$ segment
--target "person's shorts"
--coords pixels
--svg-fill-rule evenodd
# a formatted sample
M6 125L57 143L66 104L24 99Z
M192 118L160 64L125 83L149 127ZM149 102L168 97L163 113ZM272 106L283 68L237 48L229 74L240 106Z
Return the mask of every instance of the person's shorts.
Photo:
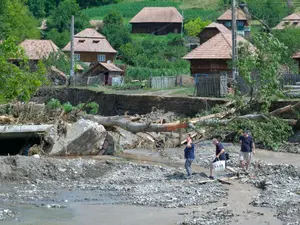
M251 160L251 152L244 152L240 151L239 157L240 161L247 161Z

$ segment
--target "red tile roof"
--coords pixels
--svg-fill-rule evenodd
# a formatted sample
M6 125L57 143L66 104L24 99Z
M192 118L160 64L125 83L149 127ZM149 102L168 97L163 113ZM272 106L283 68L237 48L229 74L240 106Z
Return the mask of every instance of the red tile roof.
M47 58L51 52L57 52L59 48L50 40L32 40L29 39L25 40L19 45L24 48L25 52L25 55L31 60L39 60L45 58Z
M209 28L215 28L219 30L220 32L225 33L231 33L231 31L226 27L222 24L214 22L212 22L212 23L205 27L204 29Z
M232 11L233 10L229 9L217 19L217 21L232 20ZM248 20L245 13L240 9L238 7L237 12L237 20L246 20L246 21Z
M137 15L130 20L130 23L182 23L183 19L182 15L181 15L175 7L144 7Z
M295 59L300 59L300 51L296 53L293 55L294 60Z
M278 25L273 28L274 29L280 29L278 30L284 29L288 27L299 28L300 26L300 14L296 13L294 13L290 15L282 19L282 20Z
M182 58L189 60L196 59L231 59L232 49L232 34L230 33L219 33L195 49L190 52ZM242 42L249 42L246 40L242 37L238 35L237 40Z
M117 53L117 52L110 44L104 36L96 31L96 30L91 28L87 28L74 36L74 51L77 52L87 52L108 53ZM71 48L71 42L69 42L63 49L63 51L69 52Z

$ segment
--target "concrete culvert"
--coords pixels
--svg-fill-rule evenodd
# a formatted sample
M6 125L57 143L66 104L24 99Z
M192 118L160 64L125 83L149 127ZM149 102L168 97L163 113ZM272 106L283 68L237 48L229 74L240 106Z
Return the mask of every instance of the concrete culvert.
M36 144L41 146L41 138L39 135L29 134L31 135L23 136L14 136L16 137L10 136L0 136L0 155L4 156L11 155L24 154L28 153L29 148Z

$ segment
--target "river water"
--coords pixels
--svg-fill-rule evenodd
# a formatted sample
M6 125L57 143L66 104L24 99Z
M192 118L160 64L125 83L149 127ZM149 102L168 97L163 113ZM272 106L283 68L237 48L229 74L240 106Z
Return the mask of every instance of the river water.
M15 199L1 201L0 205L0 209L8 209L17 214L14 220L0 221L0 224L13 225L17 224L28 225L99 225L154 225L168 225L175 224L179 221L184 221L185 217L193 210L204 211L212 210L217 205L180 208L147 207L117 204L118 199L114 199L109 195L104 195L96 190L92 191L84 191L62 190L57 192L56 201L51 200L40 202L36 201L32 202L28 201L29 204L14 204L18 198L18 192L15 193ZM172 161L167 158L161 158L158 154L150 152L146 150L127 150L121 160L128 160L144 164L149 164L162 165L168 167L183 167L183 159L176 162ZM248 186L239 186L242 184L237 184L229 188L229 193L232 204L238 203L235 207L235 211L239 212L241 215L250 208L253 210L249 205L252 196L256 195L258 191ZM276 162L296 164L299 164L299 155L293 157L289 154L260 151L256 157L276 163ZM254 224L283 224L273 216L275 212L269 209L259 209L256 211L263 211L265 215L258 220ZM230 224L241 224L241 220L245 224L252 224L254 218L245 216L238 222L234 221ZM99 160L116 159L115 157L101 156L91 158ZM208 171L194 164L193 169L198 172L206 172ZM0 184L0 190L2 194L13 191L6 188ZM238 194L242 189L247 189L245 193ZM55 208L57 201L59 206L64 207ZM180 149L173 149L169 151L180 151Z

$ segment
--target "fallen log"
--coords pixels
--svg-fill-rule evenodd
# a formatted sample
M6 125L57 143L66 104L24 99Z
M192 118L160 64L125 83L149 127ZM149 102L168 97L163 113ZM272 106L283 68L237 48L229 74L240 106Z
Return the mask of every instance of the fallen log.
M279 116L285 113L290 112L294 110L300 109L300 100L299 102L293 105L289 105L275 110L270 113L270 115L275 116Z
M82 113L81 118L91 120L100 124L107 127L116 126L120 127L133 133L146 132L157 132L155 133L164 132L168 132L183 128L189 128L189 127L194 129L193 125L187 122L181 122L169 123L161 124L143 123L139 123L131 121L128 117L124 116L119 116L105 117L90 115L83 115Z

